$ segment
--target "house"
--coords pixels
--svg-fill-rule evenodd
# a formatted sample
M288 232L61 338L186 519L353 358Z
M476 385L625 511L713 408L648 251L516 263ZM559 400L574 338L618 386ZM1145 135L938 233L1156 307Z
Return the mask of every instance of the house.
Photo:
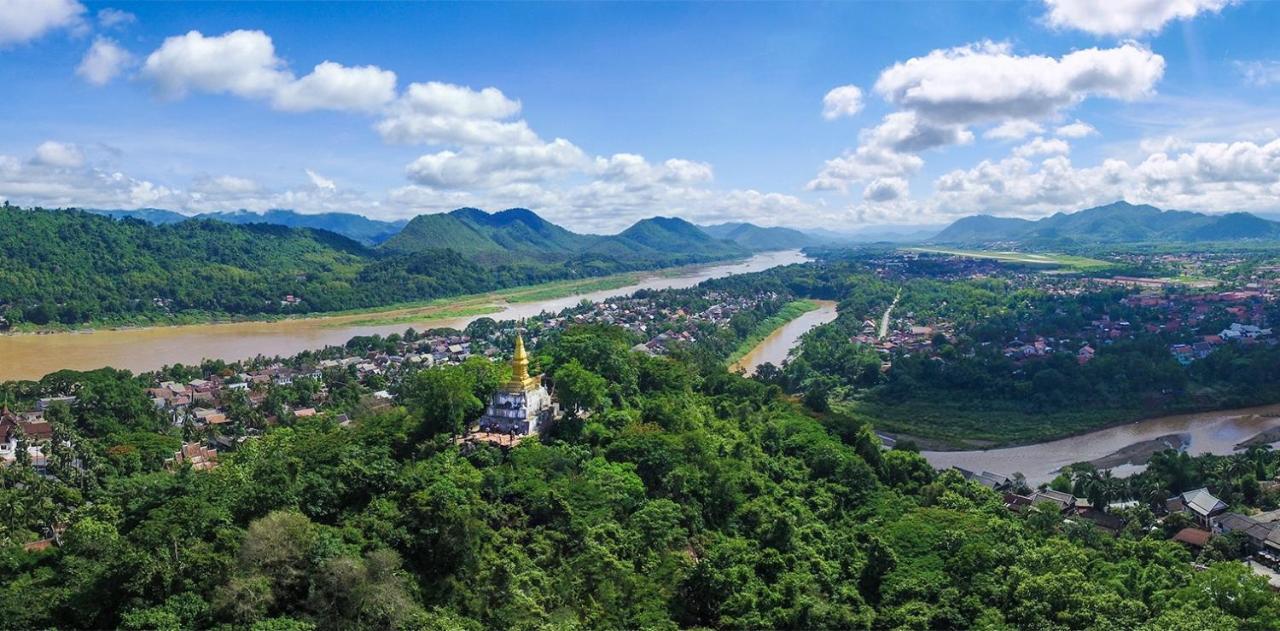
M1009 485L1012 480L1006 476L985 471L979 472L973 472L957 466L952 467L957 471L967 480L976 482L994 490L1003 488Z
M1170 513L1179 512L1187 512L1194 516L1198 524L1205 528L1209 528L1213 518L1227 510L1229 506L1208 492L1206 488L1202 488L1182 493L1166 500L1166 508Z
M197 442L184 443L180 450L176 452L173 457L165 460L165 468L172 471L180 469L183 465L190 464L191 468L198 471L210 470L217 467L217 450L205 447Z
M1057 505L1062 513L1076 509L1077 498L1070 494L1050 489L1043 491L1039 491L1030 496L1033 504L1047 501Z
M1172 540L1177 541L1195 549L1205 548L1212 536L1209 531L1189 527L1181 530L1173 536Z
M1251 551L1255 552L1264 548L1274 528L1274 524L1265 523L1252 517L1236 513L1224 513L1214 521L1213 530L1214 534L1225 534L1233 532L1240 532L1245 536L1249 543Z

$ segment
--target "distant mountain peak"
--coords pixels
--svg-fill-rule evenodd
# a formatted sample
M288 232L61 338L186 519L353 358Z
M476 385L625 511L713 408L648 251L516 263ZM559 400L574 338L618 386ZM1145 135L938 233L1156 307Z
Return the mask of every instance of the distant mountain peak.
M1060 212L1034 221L1025 219L976 215L959 219L929 240L940 243L978 243L1009 242L1051 244L1092 243L1191 242L1225 240L1265 240L1280 239L1280 224L1248 213L1208 214L1188 211L1164 210L1148 204L1134 204L1123 200L1070 213Z

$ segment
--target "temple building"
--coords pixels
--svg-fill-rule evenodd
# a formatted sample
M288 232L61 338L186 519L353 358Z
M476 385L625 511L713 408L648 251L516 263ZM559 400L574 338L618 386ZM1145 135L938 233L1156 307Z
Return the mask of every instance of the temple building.
M488 433L526 435L542 432L555 417L558 407L553 401L546 388L542 385L540 376L531 376L528 371L529 362L522 337L517 334L512 362L512 378L494 393L483 416L479 420L480 431Z

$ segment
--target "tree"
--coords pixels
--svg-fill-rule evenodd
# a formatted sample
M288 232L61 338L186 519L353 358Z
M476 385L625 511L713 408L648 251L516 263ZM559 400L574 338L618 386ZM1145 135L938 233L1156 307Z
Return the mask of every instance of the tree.
M578 360L574 359L556 370L555 375L555 390L557 398L565 409L572 412L597 410L604 406L607 400L607 383L604 378L584 368Z

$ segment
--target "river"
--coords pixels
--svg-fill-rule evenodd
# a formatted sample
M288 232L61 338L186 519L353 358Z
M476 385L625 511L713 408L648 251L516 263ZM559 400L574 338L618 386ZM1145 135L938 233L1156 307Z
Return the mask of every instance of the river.
M976 471L984 470L1005 475L1021 472L1032 486L1051 481L1061 467L1078 462L1096 460L1136 444L1178 434L1190 454L1197 455L1208 453L1223 455L1233 453L1236 445L1272 428L1280 427L1280 404L1242 409L1176 415L1145 420L1044 443L999 449L964 451L926 451L921 453L937 469L957 466ZM1110 468L1119 477L1142 471L1146 465L1124 464Z
M0 336L0 380L35 379L61 369L88 370L108 366L141 372L176 363L195 364L204 359L240 360L256 356L288 356L309 349L342 344L356 335L401 333L408 328L452 327L461 329L482 315L423 319L418 321L389 324L359 324L377 314L366 314L303 318L266 322L242 322L90 331L41 335L25 334ZM585 300L597 301L643 289L686 288L709 279L754 272L809 260L799 251L764 252L742 261L646 273L634 285L544 300L517 303L495 302L496 312L484 315L498 319L519 319L562 310ZM467 304L475 305L474 296Z
M770 363L780 367L802 335L814 327L831 322L837 317L836 302L827 300L812 300L820 306L814 310L809 311L779 327L730 367L731 371L741 371L750 377L761 364Z

